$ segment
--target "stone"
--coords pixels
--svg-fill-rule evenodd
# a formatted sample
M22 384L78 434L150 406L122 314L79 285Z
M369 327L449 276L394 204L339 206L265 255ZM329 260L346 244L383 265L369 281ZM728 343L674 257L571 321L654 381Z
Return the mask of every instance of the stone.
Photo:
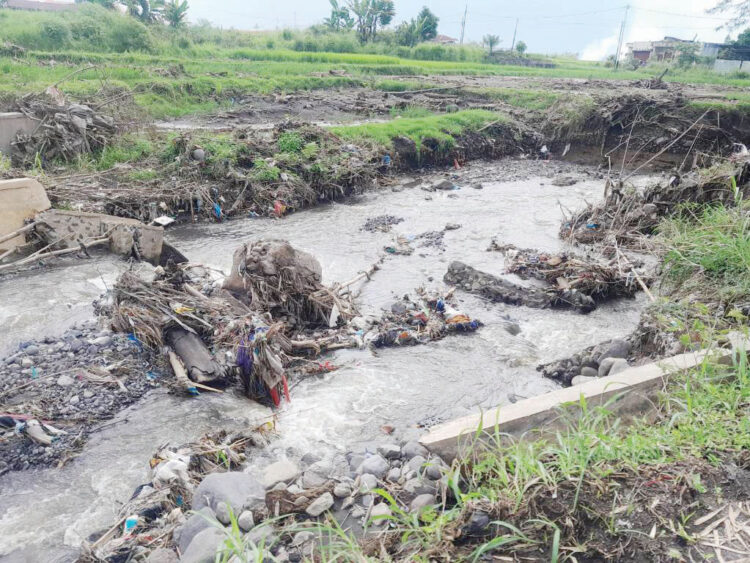
M360 484L359 491L361 494L368 493L378 487L378 479L374 475L367 473L360 476Z
M446 179L439 182L433 185L432 188L434 190L451 190L455 189L455 184L451 181Z
M581 368L581 376L589 377L593 378L598 377L598 370L592 367L586 366Z
M600 361L605 358L622 358L626 359L628 357L630 350L630 346L627 341L619 339L615 339L608 344L600 356Z
M231 523L230 506L225 502L219 502L216 507L215 510L216 517L218 521L225 525L229 525Z
M351 470L356 471L365 459L363 455L359 454L352 454L349 458L349 465Z
M80 397L79 399L78 395L75 395L70 398L69 403L72 405L77 405L80 401Z
M415 455L417 456L412 457L407 464L407 467L412 470L418 472L416 473L421 473L422 466L426 463L426 458L420 455Z
M583 375L576 375L571 380L571 386L577 386L585 383L591 381L598 379L598 377L595 377Z
M436 501L434 495L430 494L420 494L414 498L410 504L410 508L409 509L411 513L418 513L427 507L434 505Z
M199 162L204 162L206 158L205 150L201 148L197 148L192 151L191 155L193 159Z
M391 510L387 504L383 502L379 504L372 507L370 514L370 518L373 524L377 526L381 526L387 524L388 520L387 517L391 516L392 513Z
M401 475L401 469L398 467L394 467L387 472L386 479L387 481L395 483L396 482L400 479Z
M422 445L415 441L408 441L402 448L402 453L408 460L418 455L426 458L429 454L428 450Z
M310 531L300 531L295 534L292 540L292 546L298 547L314 539L314 533Z
M620 358L615 358L609 371L608 375L613 375L622 372L630 367L626 359Z
M25 354L32 356L39 354L39 347L35 345L28 345L24 350Z
M84 390L83 395L84 399L88 399L94 396L94 393L90 390Z
M488 514L484 512L479 511L472 513L472 514L469 520L462 530L464 535L480 535L486 531L490 524L490 518Z
M444 228L444 230L448 231L453 230L457 230L461 228L461 225L457 223L447 223Z
M396 459L400 457L401 453L401 449L398 445L394 444L382 444L377 447L378 453L383 457L388 460Z
M250 531L255 525L253 515L251 511L245 510L239 515L237 522L240 529L246 532Z
M32 359L27 357L25 357L21 359L21 367L24 368L28 368L33 367L34 363Z
M340 498L345 498L349 496L352 491L352 487L351 483L347 482L338 482L334 487L333 493L335 497Z
M178 547L181 553L185 552L192 541L200 532L212 526L211 521L216 519L214 512L209 507L205 507L189 517L185 524L176 529L174 536Z
M306 513L311 516L316 517L318 516L333 506L334 501L333 496L327 492L322 495L313 501L306 509Z
M100 336L91 341L90 344L100 347L109 347L112 342L111 336Z
M438 458L432 458L427 464L425 469L425 473L428 478L432 480L439 480L443 475L445 468L443 462Z
M383 478L388 470L389 469L389 465L385 458L380 455L373 455L364 459L358 470L361 474L369 473L378 478Z
M145 560L145 563L178 563L179 560L177 555L175 552L165 548L157 548L151 552Z
M251 510L265 506L265 488L262 483L250 474L234 471L222 473L212 473L205 477L195 490L192 506L193 510L199 510L205 506L209 506L215 510L218 503L224 501L230 505L234 514L240 514L244 508Z
M614 358L603 358L600 362L598 369L598 376L603 377L609 374L611 368L615 360Z
M302 486L307 489L319 487L323 485L327 482L327 478L324 476L313 470L308 470L304 472L302 479Z
M257 546L261 545L268 547L274 544L276 540L273 527L271 525L261 524L254 528L243 537Z
M280 460L266 467L263 476L263 483L268 489L281 482L288 483L296 479L300 474L300 469L296 464L288 460Z

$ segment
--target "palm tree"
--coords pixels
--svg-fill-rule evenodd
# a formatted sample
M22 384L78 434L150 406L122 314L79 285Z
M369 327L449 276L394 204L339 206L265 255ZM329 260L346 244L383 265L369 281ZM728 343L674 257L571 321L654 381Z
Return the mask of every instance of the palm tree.
M163 16L166 23L173 28L178 28L184 26L188 8L188 4L187 0L183 0L179 2L176 0L170 0L165 5L163 12Z
M490 56L492 54L495 47L499 44L501 40L498 35L488 34L483 37L483 44L487 46L489 51Z

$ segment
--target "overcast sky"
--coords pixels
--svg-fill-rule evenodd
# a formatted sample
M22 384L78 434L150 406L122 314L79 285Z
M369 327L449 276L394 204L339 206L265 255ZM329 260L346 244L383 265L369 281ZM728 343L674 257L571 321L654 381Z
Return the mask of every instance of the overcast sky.
M469 0L466 28L466 41L480 41L484 34L493 33L502 37L501 47L511 45L516 18L518 22L517 39L525 41L531 52L548 54L561 53L577 53L587 60L599 60L615 52L620 23L625 15L625 2L601 0L569 0L565 2L542 0ZM246 30L265 29L301 28L320 22L328 13L330 8L327 0L277 0L260 2L256 0L190 0L190 20L206 19L219 26ZM718 0L633 0L630 5L624 41L659 39L666 35L698 40L720 42L727 36L727 30L715 30L725 20L719 16L706 14L705 10L716 4ZM396 8L395 24L416 15L424 4L440 18L439 33L459 38L465 0L395 0Z

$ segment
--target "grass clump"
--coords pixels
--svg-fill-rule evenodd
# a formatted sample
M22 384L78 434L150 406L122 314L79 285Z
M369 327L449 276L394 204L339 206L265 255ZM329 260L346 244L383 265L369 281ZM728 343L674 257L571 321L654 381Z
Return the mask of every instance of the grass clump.
M437 141L441 149L447 151L454 145L455 137L467 132L479 130L486 125L493 122L503 122L507 120L505 115L483 110L466 110L450 114L431 115L420 117L408 117L394 120L384 123L372 123L353 126L343 126L331 128L332 132L342 138L357 142L362 141L375 143L385 148L391 148L393 140L397 137L406 137L413 140L419 150L424 140L429 139Z
M296 132L288 131L281 134L278 139L277 144L279 151L283 153L300 153L305 145L305 143L301 136Z
M269 163L262 159L256 159L253 163L252 173L251 174L254 180L263 183L279 182L281 171L277 166L269 164Z
M152 142L145 138L132 135L125 135L117 139L116 143L105 147L94 161L94 168L101 171L110 169L117 164L135 162L150 156L154 149Z

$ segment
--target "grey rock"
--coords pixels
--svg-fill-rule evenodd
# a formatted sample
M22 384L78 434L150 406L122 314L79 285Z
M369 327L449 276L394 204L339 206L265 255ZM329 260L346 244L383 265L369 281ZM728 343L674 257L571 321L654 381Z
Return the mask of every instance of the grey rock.
M303 492L302 488L295 484L292 484L285 488L291 493L296 494Z
M24 350L25 354L32 356L39 354L40 350L38 346L34 345L28 345Z
M192 151L191 155L193 159L199 162L204 162L206 158L206 154L204 150L205 149L197 148Z
M352 487L351 483L347 482L338 482L334 487L333 494L338 498L344 498L349 496L352 491Z
M411 501L410 506L410 512L414 513L418 513L427 507L435 504L436 500L434 494L420 494Z
M388 461L380 455L374 455L365 459L360 466L358 470L361 473L369 473L379 478L383 478L389 469Z
M230 509L229 505L225 502L219 502L215 509L216 517L218 521L225 525L229 525L231 521Z
M310 531L300 531L293 536L292 543L293 546L298 547L314 539L314 533Z
M595 378L593 377L598 377L598 370L592 367L586 366L581 369L581 376L590 377Z
M191 515L186 522L175 531L175 540L181 553L185 552L195 536L203 530L207 528L211 527L211 521L217 519L212 509L208 507L205 507L196 514Z
M224 473L213 473L205 477L195 490L192 508L197 511L205 506L209 506L215 510L218 503L224 501L230 505L234 514L240 514L244 508L251 510L265 506L265 487L252 475L240 472L228 472Z
M246 510L242 512L238 518L238 524L241 530L246 532L252 529L255 524L253 515L251 511Z
M572 378L571 382L571 386L577 386L587 382L592 381L598 379L598 377L594 377L582 375L577 375Z
M428 450L422 445L415 441L408 441L402 448L402 453L408 460L418 455L426 458L429 454Z
M69 399L69 403L72 405L77 405L80 401L80 397L79 399L78 395L74 395Z
M278 483L282 482L287 483L296 479L300 474L300 470L298 466L289 460L280 460L266 467L263 476L263 483L267 488L271 488Z
M212 527L202 531L196 536L181 557L180 563L214 563L217 552L226 538L225 534L220 530Z
M418 472L416 473L421 473L422 466L425 464L426 460L423 456L419 455L415 455L417 456L412 457L407 464L407 467L412 470Z
M287 485L283 482L279 482L270 489L274 491L283 490L288 490L288 489Z
M268 547L274 544L276 540L274 534L274 530L270 525L262 524L255 527L245 535L245 539L250 541L257 546L262 544L264 547Z
M615 358L609 371L608 375L613 375L622 372L630 367L626 359L619 358Z
M425 469L425 473L428 478L432 480L438 480L442 477L444 472L446 468L442 462L439 458L432 458L427 464Z
M379 504L372 507L370 514L370 518L374 525L381 526L385 525L388 521L386 517L392 514L391 510L387 504L383 502Z
M302 486L307 489L308 488L315 488L321 486L327 482L327 478L315 471L311 470L308 470L304 472L302 479Z
M490 518L488 514L484 512L478 511L472 514L468 522L464 527L463 531L465 535L479 535L485 532L488 528L490 524Z
M359 492L363 494L368 493L374 489L378 487L378 479L374 475L367 473L360 476L360 483Z
M364 507L369 507L374 503L375 497L374 495L370 494L366 494L361 496L359 500Z
M598 372L598 376L601 377L608 375L611 368L615 360L614 358L605 358L600 361Z
M401 454L401 449L398 445L394 444L382 444L377 447L377 450L380 455L386 459L391 460L399 458Z
M83 347L83 343L79 340L72 340L69 346L69 349L73 352L77 352Z
M164 548L157 548L149 554L147 558L145 559L145 563L178 563L179 560L177 555L174 551Z
M108 347L112 344L112 340L111 336L100 336L91 341L90 344L100 347Z
M630 351L630 345L625 340L615 339L609 343L600 356L600 360L606 358L627 358Z
M21 359L21 367L24 368L29 368L33 366L34 362L31 358L25 357Z
M311 516L316 517L318 516L333 506L334 501L333 497L330 493L326 492L310 504L306 510L306 513Z
M395 467L391 469L390 469L387 474L386 476L386 480L392 482L396 482L400 479L401 475L401 470L399 467Z
M83 395L84 399L86 399L90 398L94 396L94 393L90 390L84 390Z
M655 204L651 203L647 203L642 206L642 211L643 211L645 215L649 216L657 213L658 212L658 208Z
M349 459L349 465L352 470L356 471L365 459L363 455L357 454L352 454Z

